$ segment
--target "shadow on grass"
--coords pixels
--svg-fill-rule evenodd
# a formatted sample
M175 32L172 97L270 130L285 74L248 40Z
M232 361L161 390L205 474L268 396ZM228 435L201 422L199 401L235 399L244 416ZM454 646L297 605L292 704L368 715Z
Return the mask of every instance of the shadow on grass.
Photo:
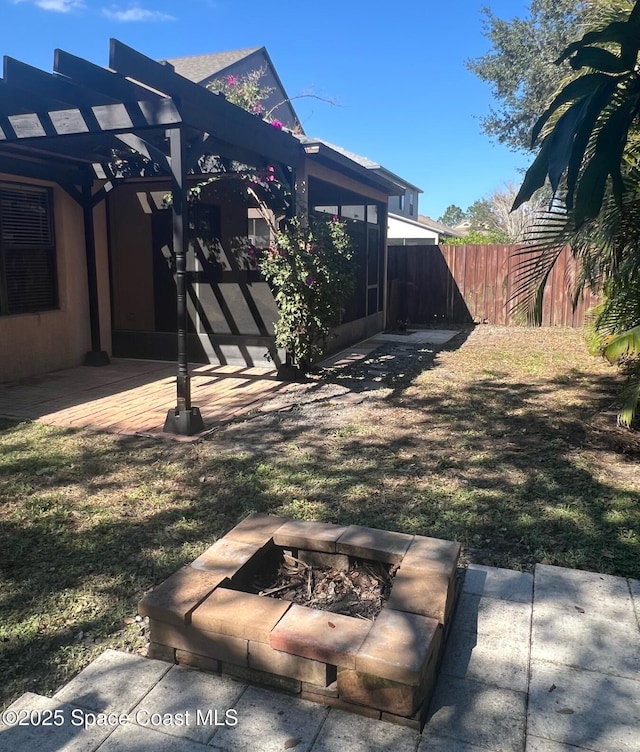
M26 690L45 692L55 688L107 646L135 650L144 647L143 626L132 621L141 595L197 556L247 514L254 511L347 524L355 523L462 541L467 560L525 570L537 561L640 577L638 490L604 478L597 448L590 447L585 405L574 401L577 380L590 401L610 402L614 383L579 368L546 380L516 380L507 372L455 382L455 361L466 332L443 348L420 346L404 350L402 363L391 366L386 348L372 355L374 382L381 396L348 409L334 390L371 392L371 368L365 363L322 379L284 412L258 414L218 431L206 441L189 445L137 437L126 438L26 424L1 424L0 494L3 498L0 531L2 590L0 597L2 704ZM427 386L415 377L432 375ZM443 368L441 354L454 359Z

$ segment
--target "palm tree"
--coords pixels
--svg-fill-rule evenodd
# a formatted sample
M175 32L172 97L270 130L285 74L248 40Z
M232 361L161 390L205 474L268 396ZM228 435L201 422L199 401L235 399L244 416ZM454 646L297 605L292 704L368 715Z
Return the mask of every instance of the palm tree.
M636 415L640 399L640 69L637 62L640 49L640 0L636 1L622 20L612 20L601 28L587 33L564 50L557 63L567 60L578 75L564 85L533 128L532 145L541 137L537 156L527 173L514 203L515 210L548 181L555 197L543 220L528 237L527 258L520 264L517 290L518 306L537 316L541 306L544 285L563 247L569 244L580 265L580 274L574 289L576 298L585 286L601 289L605 300L595 314L594 327L600 351L611 361L623 364L629 376L619 421L628 427ZM620 0L608 9L619 14L625 3Z

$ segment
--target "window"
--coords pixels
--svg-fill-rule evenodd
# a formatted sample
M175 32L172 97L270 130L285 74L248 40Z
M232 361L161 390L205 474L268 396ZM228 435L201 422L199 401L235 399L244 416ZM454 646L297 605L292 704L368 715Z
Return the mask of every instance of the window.
M340 216L343 218L356 220L363 221L365 220L365 205L341 205L341 211Z
M248 218L248 238L249 242L258 248L267 248L270 244L270 232L268 223L264 218L260 217L261 218Z
M8 183L0 183L0 314L4 315L44 310L57 307L57 296L56 262L51 191L45 188Z

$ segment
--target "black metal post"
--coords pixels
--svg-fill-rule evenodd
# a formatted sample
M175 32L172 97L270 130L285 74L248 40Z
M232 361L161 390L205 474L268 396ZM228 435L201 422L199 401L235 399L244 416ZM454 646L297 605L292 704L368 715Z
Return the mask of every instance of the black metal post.
M85 246L87 272L91 342L91 350L85 354L84 364L90 366L102 366L109 365L110 361L108 353L101 348L98 284L97 280L97 270L95 244L95 234L93 214L95 202L89 185L82 185L82 199L81 203L83 211Z
M302 175L306 181L306 172L303 160L298 169L292 168L290 174L289 186L290 188L290 201L285 210L285 222L291 219L295 219L299 215L304 222L308 221L308 200L307 196L305 205L298 210L298 193L297 176ZM292 354L289 350L285 350L285 362L278 367L277 374L278 378L285 381L299 380L301 375L299 368L294 366ZM306 182L304 188L306 194Z
M176 267L178 360L177 389L177 407L168 411L163 431L183 435L193 435L203 430L204 426L199 409L191 405L191 388L188 364L187 330L188 326L186 266L186 258L188 246L188 210L186 176L186 159L187 151L184 135L180 127L168 130L170 149L172 183L173 248Z

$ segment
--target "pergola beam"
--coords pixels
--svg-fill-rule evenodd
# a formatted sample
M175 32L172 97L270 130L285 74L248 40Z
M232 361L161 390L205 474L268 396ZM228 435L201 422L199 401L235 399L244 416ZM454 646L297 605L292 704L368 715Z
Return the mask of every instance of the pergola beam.
M160 98L160 94L149 90L129 80L120 74L89 62L57 48L54 52L54 71L87 88L102 92L119 101L126 100L149 98Z
M115 136L120 142L141 154L158 165L169 174L171 173L171 159L159 149L154 146L140 137L132 133L128 133Z
M78 135L71 139L50 138L42 140L36 143L28 140L21 142L13 142L4 145L0 144L0 152L11 150L12 154L27 158L58 160L63 164L74 163L78 165L91 165L111 158L111 150L119 147L119 143L112 134L105 134L100 140L94 135L88 134L84 136Z
M0 173L14 174L22 177L68 183L76 185L81 185L87 180L86 173L82 166L74 166L69 164L57 163L51 164L51 161L45 163L35 160L17 158L6 154L0 149Z
M9 83L4 79L0 78L0 115L5 117L11 115L30 112L36 109L59 109L65 106L63 102L48 95L36 96L31 92Z
M44 178L59 183L83 207L90 305L91 356L96 364L108 362L101 348L93 209L107 190L94 193L91 186L93 174L103 179L113 176L113 150L121 144L152 160L171 176L174 251L176 270L178 336L177 408L168 412L164 430L190 435L204 428L198 408L192 405L187 345L187 307L186 256L188 245L187 171L197 168L198 159L208 153L260 169L272 164L281 180L293 177L288 168L296 168L304 157L300 142L290 134L272 126L204 88L176 74L172 66L160 64L115 40L110 40L110 71L61 50L55 50L54 74L46 73L11 58L4 58L4 80L0 78L0 169L15 174ZM169 154L164 153L168 138Z
M136 130L170 126L179 124L183 121L172 99L151 101L122 102L85 108L68 108L59 110L22 113L0 117L0 141L11 141L38 138L81 135L92 133L127 133Z
M261 119L230 103L222 96L214 93L175 73L172 66L159 63L112 38L110 42L110 67L123 75L131 78L155 90L169 94L178 101L184 123L231 144L242 145L263 157L287 164L297 160L300 145L293 136L272 126Z
M118 96L108 95L101 91L83 86L60 74L51 74L12 58L5 55L3 78L12 86L33 93L39 97L52 98L68 105L88 107L105 104L112 104L118 101Z

